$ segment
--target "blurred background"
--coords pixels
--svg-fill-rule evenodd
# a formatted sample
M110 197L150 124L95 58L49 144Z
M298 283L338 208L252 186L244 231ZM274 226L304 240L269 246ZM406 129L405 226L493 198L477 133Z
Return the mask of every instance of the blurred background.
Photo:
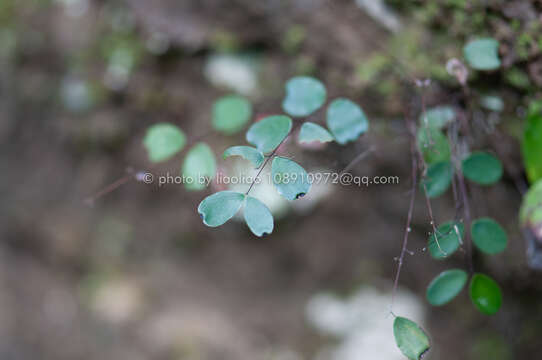
M432 79L426 94L427 106L448 105L460 116L466 111L462 90L444 66L451 57L461 58L463 44L472 37L490 35L500 40L503 69L489 74L470 74L473 94L495 93L504 101L504 110L497 112L474 108L474 118L489 118L501 130L501 138L481 138L478 147L498 150L510 170L497 185L488 188L472 187L474 214L494 217L508 230L509 248L497 257L474 256L475 267L497 279L505 295L501 312L490 318L475 311L465 291L442 309L429 306L424 297L427 284L441 270L465 265L461 252L445 262L434 261L425 250L430 224L423 197L417 198L409 249L393 311L420 322L431 335L433 344L429 359L536 359L541 350L542 311L540 274L528 268L517 215L521 197L514 180L523 177L517 137L521 134L527 100L538 95L542 80L541 1L512 1L242 0L0 0L0 183L0 359L76 359L303 360L403 359L394 343L390 310L392 282L407 214L410 184L409 144L403 114L419 111L420 99L411 79ZM292 140L284 146L308 171L340 171L362 151L374 150L349 170L358 176L399 176L399 184L356 186L323 185L295 204L267 199L276 217L273 235L256 239L242 222L233 221L218 229L205 228L196 211L197 204L212 191L190 192L175 184L160 187L132 181L131 172L151 169L141 140L147 127L158 122L171 122L182 128L191 142L204 137L218 157L230 145L244 144L243 133L228 137L210 131L212 101L225 94L239 93L254 103L254 118L280 112L285 80L296 75L314 75L326 84L329 97L347 96L362 106L372 125L369 134L347 147L302 148ZM437 223L452 218L456 208L451 193L432 202ZM154 174L179 173L182 159L177 157L152 170ZM236 173L243 163L218 160L219 172ZM320 110L314 121L324 121Z

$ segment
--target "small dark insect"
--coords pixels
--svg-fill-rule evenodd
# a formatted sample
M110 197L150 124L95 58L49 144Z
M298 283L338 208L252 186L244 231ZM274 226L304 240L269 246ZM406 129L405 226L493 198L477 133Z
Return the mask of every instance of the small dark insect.
M298 199L303 197L307 194L305 193L300 193L298 194L297 194L295 198Z

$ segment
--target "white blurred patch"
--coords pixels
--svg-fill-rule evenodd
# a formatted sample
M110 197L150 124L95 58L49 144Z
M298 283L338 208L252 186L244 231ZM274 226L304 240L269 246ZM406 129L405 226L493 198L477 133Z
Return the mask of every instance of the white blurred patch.
M142 295L141 290L136 284L131 281L119 279L108 281L97 289L92 302L92 309L103 319L115 324L120 324L128 321L134 318L142 305Z
M82 80L70 77L68 77L63 80L61 87L61 99L65 108L71 111L78 112L87 110L92 107L94 100L89 84Z
M55 1L63 5L66 16L77 18L82 16L86 13L89 8L89 0L57 0Z
M391 292L382 292L373 287L366 286L361 288L353 295L345 299L340 298L333 294L323 293L315 295L308 303L306 309L306 316L310 324L316 329L323 334L336 337L341 340L338 345L325 347L319 353L315 359L342 360L377 359L382 360L403 360L404 357L396 346L393 334L393 317L389 312L391 297ZM409 318L423 326L425 314L423 303L414 294L402 289L398 289L393 310L395 314Z
M392 10L387 7L383 0L356 0L356 4L371 17L378 22L383 26L390 31L394 32L398 32L402 27L401 23L398 17Z
M226 87L244 95L250 95L255 93L257 89L258 83L255 67L248 59L239 56L227 55L214 55L209 57L205 65L204 74L208 81L216 87Z
M250 192L250 196L252 196L263 202L269 209L276 220L284 217L291 211L303 215L310 213L319 203L323 201L332 194L334 185L325 182L313 183L307 195L299 199L291 201L287 200L278 193L272 182L271 169L270 161L260 175L260 182L254 185ZM225 171L229 177L250 178L256 176L258 170L254 168L250 162L237 158L229 158L230 166ZM245 182L240 184L233 184L228 186L228 189L244 193L248 190L250 183ZM235 217L240 220L244 218L242 211Z

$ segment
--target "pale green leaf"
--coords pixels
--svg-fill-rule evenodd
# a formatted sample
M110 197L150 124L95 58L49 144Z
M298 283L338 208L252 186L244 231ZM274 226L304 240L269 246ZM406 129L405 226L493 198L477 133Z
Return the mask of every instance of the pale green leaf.
M167 160L183 149L186 142L186 138L183 132L175 125L167 123L159 123L149 127L143 140L144 147L146 148L149 158L151 162L159 162Z
M286 83L286 95L282 104L283 110L291 116L300 117L309 115L320 108L324 104L326 97L326 90L324 85L318 80L311 77L301 76L292 78Z
M428 109L426 112L420 115L420 123L424 127L433 127L441 129L454 120L455 116L455 111L453 107L443 105L445 106L439 106Z
M308 143L316 141L319 142L329 142L334 140L333 136L326 129L319 125L311 122L305 122L301 127L299 134L299 142L304 143Z
M213 104L212 115L212 124L214 129L227 135L235 133L242 129L249 120L252 114L252 107L249 101L244 97L236 95L228 95L219 99Z
M232 191L221 191L207 197L198 205L198 212L202 219L204 224L210 227L216 227L222 225L234 216L239 210L244 202L245 196L244 194Z
M466 61L473 68L479 70L493 70L499 68L501 64L498 54L499 45L498 41L492 38L483 38L471 41L465 45L463 50Z
M185 158L182 168L182 175L184 179L184 185L187 190L200 190L204 189L215 175L216 171L216 163L214 153L208 145L204 143L198 143L190 149Z
M250 229L255 235L260 237L264 235L271 234L273 230L273 217L270 211L267 206L257 199L253 197L247 196L244 211L244 217L247 224Z
M426 293L426 298L431 305L437 306L441 306L449 302L458 295L466 284L468 276L465 271L458 269L452 269L443 272L433 279L428 286Z
M420 360L430 348L430 342L427 334L415 322L403 317L396 317L394 321L393 328L394 335L397 346L406 357L411 360Z
M338 98L331 102L327 110L327 125L336 140L339 144L345 144L348 142L357 140L361 134L365 133L368 129L369 123L366 116L361 108L356 104L348 99Z
M502 165L499 159L489 153L483 152L474 152L462 161L462 167L463 175L469 180L481 185L490 185L495 183L501 178L503 171Z
M497 222L490 218L480 218L473 221L471 225L471 234L474 245L483 252L489 254L495 254L503 251L507 245L507 235L505 231Z
M528 192L524 195L520 211L520 222L521 226L529 226L534 229L542 228L542 179L533 184Z
M281 157L274 157L272 164L272 180L278 192L288 200L295 200L307 194L311 186L309 181L307 172L298 164L291 160Z
M247 160L249 160L256 168L260 167L264 160L264 156L262 152L252 147L248 146L234 146L225 150L223 155L224 159L231 156L240 156Z
M485 95L487 96L483 96L480 100L480 104L485 108L492 111L499 112L503 111L504 107L504 103L501 97L493 95Z
M491 278L483 274L478 273L473 275L470 284L469 294L472 301L476 308L481 312L487 315L493 315L500 309L502 302L502 294L499 285Z
M280 115L274 115L265 118L253 124L247 132L246 139L250 144L255 145L257 149L265 154L271 152L277 148L283 140L287 137L291 130L292 126L292 121L288 116Z

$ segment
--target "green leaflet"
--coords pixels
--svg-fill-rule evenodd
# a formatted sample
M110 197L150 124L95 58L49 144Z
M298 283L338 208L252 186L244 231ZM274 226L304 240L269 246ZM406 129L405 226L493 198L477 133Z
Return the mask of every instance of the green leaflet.
M290 133L292 126L292 121L289 117L282 115L274 115L265 118L253 124L246 133L246 140L260 151L265 154L269 153L275 150L288 135Z
M502 293L497 283L493 279L483 274L477 273L472 276L469 292L471 300L476 308L481 312L487 315L493 315L500 309L502 302Z
M427 289L426 294L426 298L431 305L438 306L442 306L449 302L458 295L466 284L468 276L465 271L458 269L450 269L442 272L432 280Z
M469 180L481 185L490 185L496 183L501 178L503 171L502 165L499 159L492 155L486 152L474 152L462 161L462 167L463 175Z
M250 196L246 196L246 202L244 212L244 217L247 224L250 229L255 235L260 237L267 234L271 234L273 230L273 217L270 211L267 206L257 199Z
M423 179L422 188L424 183L427 191L427 196L430 198L434 198L439 196L446 192L446 191L450 186L452 180L453 174L453 169L452 165L450 161L444 161L442 162L434 163L428 166L426 177Z
M207 197L198 205L198 212L202 218L204 224L210 227L216 227L225 223L235 215L239 210L245 198L245 195L237 192L229 191L221 191Z
M422 112L419 120L422 127L431 127L441 129L454 120L456 114L454 108L450 106L442 105L444 106L438 106L427 110L424 115Z
M275 157L272 162L272 180L278 192L288 200L295 200L307 194L311 186L309 181L307 172L298 164L293 161L283 157Z
M331 102L327 110L327 126L333 135L335 139L339 144L343 145L348 142L357 140L361 134L365 133L368 129L369 123L366 116L362 110L358 105L347 99L339 98Z
M480 218L473 221L471 225L471 234L474 245L483 252L492 255L504 251L507 245L507 235L505 231L497 222L490 218Z
M286 95L282 105L284 111L289 115L297 117L307 116L320 108L324 103L326 99L326 90L324 85L318 80L311 77L301 76L292 78L286 83Z
M428 243L428 248L432 257L436 259L442 259L451 255L458 249L462 241L464 234L464 227L462 223L452 221L448 221L437 227L437 234L431 234Z
M246 98L236 95L230 95L219 98L213 105L212 114L212 125L214 129L227 135L229 135L237 132L243 128L249 120L252 114L252 106Z
M191 148L187 154L183 163L182 170L182 174L185 180L184 185L187 190L201 190L206 187L210 179L214 178L216 171L216 163L214 154L209 146L204 143L198 143Z
M446 161L449 161L451 153L449 142L444 133L437 128L433 127L419 127L417 134L417 143L419 148L423 155L425 161L429 164Z
M182 130L173 124L165 123L158 123L148 128L145 136L143 140L143 144L148 153L149 159L152 162L159 162L167 160L183 149L186 142L186 138Z
M240 156L249 161L253 164L255 168L259 168L262 164L264 160L264 156L262 152L252 147L248 146L234 146L225 150L223 157L225 159L231 156Z
M473 40L466 44L463 49L464 56L467 62L473 69L480 70L493 70L499 68L501 64L498 54L499 42L492 38L483 38L481 39Z
M329 142L334 140L333 136L326 129L319 125L311 122L305 122L301 127L298 139L300 143L308 143L316 141L319 142Z
M411 360L420 360L430 348L430 342L428 337L424 331L414 322L403 317L396 317L394 321L393 328L394 335L397 346L406 357Z

